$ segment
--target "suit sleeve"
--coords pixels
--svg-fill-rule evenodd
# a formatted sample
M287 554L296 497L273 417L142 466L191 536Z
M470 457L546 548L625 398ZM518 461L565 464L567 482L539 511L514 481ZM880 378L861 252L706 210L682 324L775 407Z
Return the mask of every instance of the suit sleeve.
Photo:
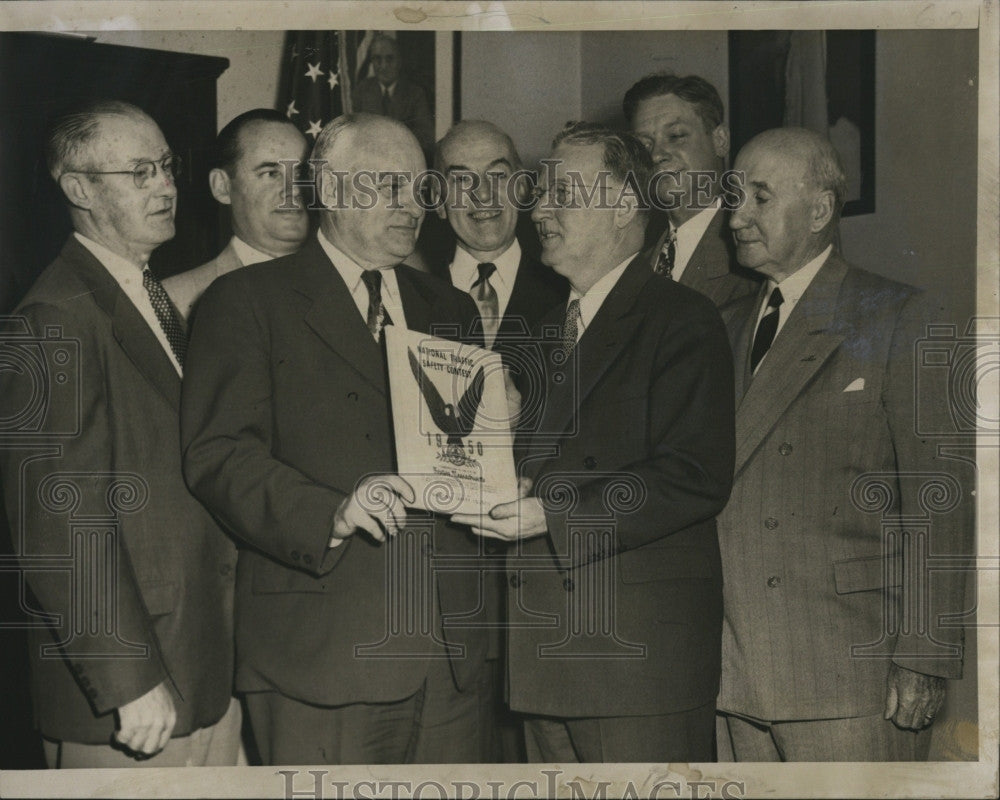
M0 370L0 416L9 421L32 404L41 390L46 405L37 434L38 448L0 448L0 457L6 506L14 542L24 542L18 553L26 568L39 556L64 557L73 552L70 515L96 509L107 515L107 501L114 482L113 444L110 430L103 348L92 320L75 316L61 307L39 304L21 309L33 335L42 337L48 328L60 328L63 339L78 344L79 394L57 390L45 382L39 387L29 371L14 367ZM115 594L116 622L114 640L88 632L92 625L86 625L60 647L68 666L97 715L107 713L145 694L168 677L153 626L141 595L123 534L138 511L120 515L114 540L117 568L108 577ZM72 584L81 574L34 567L25 569L24 576L42 609L60 618L58 635L67 636L78 626L72 622L82 610ZM31 350L44 357L44 347L25 346L23 353ZM63 490L46 481L55 475ZM94 601L100 604L108 599L101 593ZM53 372L43 374L46 382L54 378ZM107 656L109 650L129 657ZM18 349L11 340L8 353ZM63 507L66 500L71 500L72 508Z
M963 628L956 618L965 611L966 578L974 551L975 440L958 434L950 412L954 404L963 400L947 382L961 366L956 359L948 369L920 364L917 357L927 323L940 318L940 313L926 294L911 296L903 305L893 334L883 398L899 473L900 513L903 518L930 519L926 556L938 562L951 557L953 564L944 569L925 569L918 563L904 565L903 614L910 614L912 626L904 625L897 638L893 661L898 665L921 673L949 678L962 677ZM936 482L941 492L924 492L924 488ZM904 556L918 558L914 548ZM945 476L943 482L931 474Z
M614 551L584 554L589 561L641 546L717 516L728 500L733 480L735 437L732 358L726 333L716 310L705 300L695 313L664 331L656 349L648 394L648 427L647 450L616 472L636 480L644 494L633 512L616 514L616 542ZM579 498L571 512L576 519L607 517L609 497L618 478L606 478L578 483ZM556 554L568 554L566 513L545 513ZM563 555L557 555L565 567L575 566Z
M347 495L345 491L317 483L272 453L271 356L268 331L258 316L249 288L238 273L215 280L200 301L186 358L182 401L181 432L185 478L191 491L234 535L286 565L321 575L330 571L350 546L350 539L339 547L328 548L336 510Z

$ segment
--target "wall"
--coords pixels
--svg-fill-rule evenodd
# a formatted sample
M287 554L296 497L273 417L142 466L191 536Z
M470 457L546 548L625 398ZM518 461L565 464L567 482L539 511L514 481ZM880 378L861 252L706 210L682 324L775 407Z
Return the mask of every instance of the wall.
M879 31L876 42L876 213L844 219L841 226L842 248L847 258L869 269L938 292L945 301L960 309L973 308L976 254L978 35L976 30Z
M254 107L273 107L276 96L284 31L192 31L105 31L90 33L101 43L121 45L225 57L230 60L230 66L218 79L218 128L240 113Z
M728 56L727 35L726 31L616 31L612 32L586 32L582 34L582 117L587 120L624 126L625 122L621 112L621 102L627 89L638 79L652 72L666 71L681 75L698 74L713 84L719 92L728 113Z
M463 118L479 118L495 123L512 136L527 167L532 169L548 152L550 142L566 121L581 119L581 34L573 32L535 33L473 32L461 36L461 114Z

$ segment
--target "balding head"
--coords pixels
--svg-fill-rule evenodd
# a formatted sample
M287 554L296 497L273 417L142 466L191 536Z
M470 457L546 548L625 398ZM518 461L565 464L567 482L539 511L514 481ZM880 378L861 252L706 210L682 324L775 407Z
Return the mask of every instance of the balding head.
M755 269L779 282L795 272L822 252L833 240L846 192L846 180L836 152L830 143L819 134L800 128L782 128L766 131L755 137L742 148L734 162L734 170L743 175L746 197L742 206L733 213L730 223L736 235L738 260L744 266Z
M382 268L396 266L413 252L423 213L414 182L425 170L424 157L417 140L405 125L391 118L371 114L357 113L339 117L329 123L318 136L312 155L313 161L327 162L319 168L317 183L321 200L326 209L321 216L321 230L327 238L364 268Z
M493 261L509 249L514 241L518 215L518 205L527 201L529 188L525 176L516 174L521 170L521 162L513 141L506 133L491 123L479 120L466 120L455 124L438 143L435 152L435 169L444 176L445 197L437 212L442 219L447 219L457 238L459 246L481 262Z

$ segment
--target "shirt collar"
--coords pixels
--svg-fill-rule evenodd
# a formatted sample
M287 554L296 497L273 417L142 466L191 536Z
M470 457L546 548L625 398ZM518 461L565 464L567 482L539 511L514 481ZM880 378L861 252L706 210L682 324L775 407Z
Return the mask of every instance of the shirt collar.
M591 322L598 312L607 296L615 286L628 265L635 258L636 252L626 258L613 269L603 276L582 296L575 290L571 289L568 301L579 300L581 331L589 326Z
M712 204L698 212L679 226L673 226L672 222L671 225L675 231L678 238L685 237L693 237L695 241L699 241L710 224L715 214L721 207L721 198L717 198Z
M101 244L85 236L76 230L74 235L101 263L116 279L120 283L138 280L140 286L142 272L148 264L139 266Z
M353 296L363 285L362 273L366 270L328 240L320 229L317 233L319 243L344 281ZM382 275L381 292L383 296L383 304L397 304L399 300L394 268L380 269ZM367 288L362 289L367 293Z
M805 292L817 273L829 256L832 250L832 244L826 247L821 253L802 267L779 283L769 279L767 283L767 292L769 297L774 288L780 288L783 302L793 307Z
M238 237L234 235L231 240L231 244L238 258L243 266L248 266L266 261L273 260L274 257L255 248Z
M503 289L510 291L515 281L521 258L521 249L516 238L508 248L499 256L493 259L496 270L489 280L499 295ZM450 268L450 273L453 285L467 292L471 291L472 285L479 279L478 264L482 263L459 245L456 249L455 255Z

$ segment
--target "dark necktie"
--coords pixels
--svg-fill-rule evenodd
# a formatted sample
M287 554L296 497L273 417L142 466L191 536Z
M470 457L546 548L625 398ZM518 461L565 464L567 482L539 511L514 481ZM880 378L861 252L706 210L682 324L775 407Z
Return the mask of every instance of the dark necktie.
M366 286L369 296L369 301L366 320L367 325L376 342L380 342L382 331L385 326L393 323L382 302L381 290L382 276L380 270L363 270L362 279Z
M579 330L579 324L581 320L580 307L580 303L579 299L574 299L567 305L566 315L563 327L562 346L564 354L568 356L576 346Z
M667 238L658 255L656 264L654 268L654 272L672 279L672 271L674 267L676 254L676 228L671 224Z
M490 282L490 278L496 270L495 264L487 262L477 264L479 276L471 288L471 294L477 305L482 322L485 343L486 347L491 347L495 339L499 326L499 307L497 294Z
M769 349L776 335L783 298L779 288L775 287L769 298L766 312L759 322L752 346L750 360L751 373L755 372L760 362Z
M390 99L389 88L383 85L381 86L382 94L381 102L382 110L382 114L386 116L390 116Z
M143 269L142 275L143 285L147 292L153 309L175 357L179 365L183 367L187 344L187 338L182 324L165 290L159 281L152 273L147 265Z

